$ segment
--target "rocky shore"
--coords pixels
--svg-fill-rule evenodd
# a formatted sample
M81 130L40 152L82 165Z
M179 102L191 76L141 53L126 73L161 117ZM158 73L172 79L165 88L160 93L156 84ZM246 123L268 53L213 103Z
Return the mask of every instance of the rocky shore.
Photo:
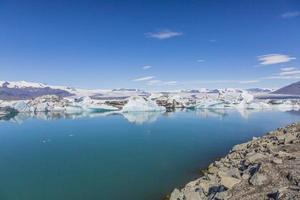
M270 200L285 199L291 200L300 199L300 122L272 131L260 138L253 138L252 141L234 146L228 155L218 161L213 162L204 172L204 175L198 179L188 183L182 190L175 189L168 198L170 200L223 200L227 199L238 200L255 200L266 199Z

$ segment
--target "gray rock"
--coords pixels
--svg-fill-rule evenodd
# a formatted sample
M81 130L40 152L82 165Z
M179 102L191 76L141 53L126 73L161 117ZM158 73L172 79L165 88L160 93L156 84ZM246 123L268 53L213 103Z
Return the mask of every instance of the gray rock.
M238 179L230 176L226 176L227 175L219 177L221 178L220 183L221 184L227 188L230 189L232 188L237 184L241 182L242 181Z
M287 133L285 136L285 144L289 144L293 142L293 141L297 139L297 137L291 133Z
M255 163L260 160L266 159L267 157L266 155L259 153L254 153L254 154L247 156L246 159L249 163Z
M251 182L249 183L255 186L260 186L267 183L268 180L266 176L260 173L256 173L250 178L249 182Z
M272 161L273 163L278 164L282 164L282 159L276 158L275 157Z
M216 193L214 197L215 200L225 200L229 199L229 196L227 191L223 191L223 192Z
M202 197L201 193L197 192L191 192L187 194L186 193L185 200L203 200L203 195Z
M236 168L231 168L225 173L228 175L238 179L241 179L241 175L239 170Z
M247 180L251 177L249 173L245 173L242 175L242 179Z
M171 193L170 200L179 200L183 199L183 194L177 189L173 189L175 190Z

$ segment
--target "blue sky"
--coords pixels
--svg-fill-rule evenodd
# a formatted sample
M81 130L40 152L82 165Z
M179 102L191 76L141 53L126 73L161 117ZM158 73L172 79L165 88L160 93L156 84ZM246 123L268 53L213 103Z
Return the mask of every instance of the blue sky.
M137 0L121 0L117 1L101 0L96 1L86 0L47 0L28 1L18 0L0 0L0 80L22 80L47 83L53 85L65 85L86 88L118 88L123 87L147 89L151 90L164 89L235 87L241 88L260 87L278 87L300 80L300 2L296 0L250 0L246 1L234 0L227 1L217 0L151 0L147 1Z

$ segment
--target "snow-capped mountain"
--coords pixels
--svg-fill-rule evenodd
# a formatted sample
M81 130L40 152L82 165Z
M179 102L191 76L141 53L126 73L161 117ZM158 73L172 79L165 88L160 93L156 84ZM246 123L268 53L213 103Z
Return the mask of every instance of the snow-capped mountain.
M60 86L51 86L46 84L23 81L0 81L0 100L21 100L32 99L40 96L47 95L56 95L60 97L75 96L79 97L84 96L92 97L96 99L122 99L127 98L131 96L150 96L150 93L137 89L125 89L125 88L109 90L110 89L81 89L72 87Z
M25 81L9 81L11 82L5 81L0 81L0 87L13 88L30 88L28 87L35 88L41 88L50 87L42 83L29 82Z
M30 82L22 81L14 81L10 82L6 81L0 81L0 99L5 100L21 100L32 99L40 96L47 95L56 95L60 97L64 97L73 95L72 93L66 90L57 88L51 87L45 84L39 83Z

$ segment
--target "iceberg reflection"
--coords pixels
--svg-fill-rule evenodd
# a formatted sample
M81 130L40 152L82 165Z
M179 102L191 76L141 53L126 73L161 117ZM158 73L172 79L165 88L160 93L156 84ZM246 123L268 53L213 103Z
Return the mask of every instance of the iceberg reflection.
M259 112L270 111L290 112L291 111L300 111L298 110L282 106L275 109L274 108L266 109L235 109L227 108L211 109L213 108L205 109L182 109L165 112L156 111L150 112L122 112L118 111L96 112L70 113L60 112L25 112L11 115L7 115L4 117L0 117L0 122L7 121L15 123L22 123L29 119L48 120L71 119L71 120L83 118L96 118L110 116L115 115L124 117L129 123L140 125L146 123L151 123L156 121L160 116L167 117L171 117L178 112L194 112L198 116L202 118L207 118L216 117L222 119L226 117L232 113L238 113L243 118L247 119L251 114Z
M162 112L125 112L127 113L122 113L123 117L127 119L130 123L139 124L141 124L155 122L158 118L160 116L164 113Z

